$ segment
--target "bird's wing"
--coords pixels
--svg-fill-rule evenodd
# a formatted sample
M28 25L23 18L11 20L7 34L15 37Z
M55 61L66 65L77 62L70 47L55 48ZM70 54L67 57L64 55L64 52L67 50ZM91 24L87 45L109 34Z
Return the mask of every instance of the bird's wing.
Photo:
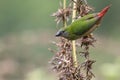
M99 19L96 17L91 18L91 16L89 16L90 19L87 18L89 17L83 19L88 19L86 20L76 21L74 24L74 26L71 25L71 29L73 33L74 34L80 36L84 35L84 34L90 30L91 28L93 29L89 32L91 32L98 26L93 26L96 25Z

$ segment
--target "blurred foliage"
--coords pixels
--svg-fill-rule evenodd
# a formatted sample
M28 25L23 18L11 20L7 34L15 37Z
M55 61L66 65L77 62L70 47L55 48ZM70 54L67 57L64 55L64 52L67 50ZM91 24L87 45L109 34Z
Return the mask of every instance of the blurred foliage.
M120 78L120 73L119 75L120 69L120 57L118 57L114 63L104 63L101 67L101 72L104 77L102 78L105 78L107 80L119 80Z
M54 45L51 44L51 42L56 40L54 36L55 33L57 29L56 24L53 20L54 20L50 15L54 12L56 11L59 6L59 1L61 0L0 0L0 80L38 80L34 78L39 78L39 80L54 80L49 74L52 73L47 70L48 66L48 63L51 58L53 54L47 49L50 47L54 49L55 49ZM120 0L88 0L89 4L95 8L95 12L99 11L107 5L112 4L111 8L103 20L101 26L95 32L98 41L96 44L95 48L91 48L91 56L96 60L97 60L94 67L94 71L96 75L96 80L100 80L102 76L102 80L120 80L119 74L118 73L118 69L120 70L118 66L120 66L120 60L116 60L114 63L115 59L120 59L116 56L120 56L119 51L120 53L120 48L119 50L120 44L120 36L119 38L120 30L120 23L119 25L120 17L119 18L120 11L119 7ZM101 71L98 70L101 69ZM40 68L43 67L45 68Z
M53 78L54 80L53 75L46 73L43 69L39 68L41 69L36 69L33 71L32 71L27 75L25 80L53 80Z

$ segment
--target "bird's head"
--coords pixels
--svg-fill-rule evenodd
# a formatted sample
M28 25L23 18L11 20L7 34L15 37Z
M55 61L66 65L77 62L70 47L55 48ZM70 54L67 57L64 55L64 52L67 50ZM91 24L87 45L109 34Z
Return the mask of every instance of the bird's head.
M57 32L55 36L58 37L63 35L65 31L63 28L61 29Z
M60 29L58 32L57 32L55 36L58 37L62 36L60 37L66 37L67 36L67 32L65 28Z

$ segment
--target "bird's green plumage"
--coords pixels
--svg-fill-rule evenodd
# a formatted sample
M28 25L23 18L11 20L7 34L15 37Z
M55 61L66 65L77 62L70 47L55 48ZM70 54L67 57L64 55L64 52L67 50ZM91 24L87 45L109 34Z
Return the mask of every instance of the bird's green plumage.
M66 27L61 28L57 33L56 36L60 36L68 39L69 40L75 40L81 37L86 36L95 30L100 22L102 18L108 10L110 7L111 6L108 6L104 8L101 12L97 13L90 14L86 15L85 16L78 19Z
M65 35L62 36L70 40L74 40L81 37L82 35L83 37L83 33L84 34L91 29L94 25L94 23L95 25L98 20L98 17L94 17L98 14L90 14L86 16L79 19L75 21L71 24L68 26L62 29L64 30L69 34Z

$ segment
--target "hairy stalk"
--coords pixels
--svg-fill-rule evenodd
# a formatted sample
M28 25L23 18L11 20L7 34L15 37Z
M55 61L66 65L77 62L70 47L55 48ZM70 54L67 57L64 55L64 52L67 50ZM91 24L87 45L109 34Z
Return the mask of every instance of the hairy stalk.
M77 61L76 49L75 40L73 40L72 43L73 53L73 57L74 67L77 67L78 66ZM73 23L76 16L76 12L75 7L76 9L76 5L77 4L73 3L73 12L72 17L72 21ZM76 2L78 0L73 0Z

